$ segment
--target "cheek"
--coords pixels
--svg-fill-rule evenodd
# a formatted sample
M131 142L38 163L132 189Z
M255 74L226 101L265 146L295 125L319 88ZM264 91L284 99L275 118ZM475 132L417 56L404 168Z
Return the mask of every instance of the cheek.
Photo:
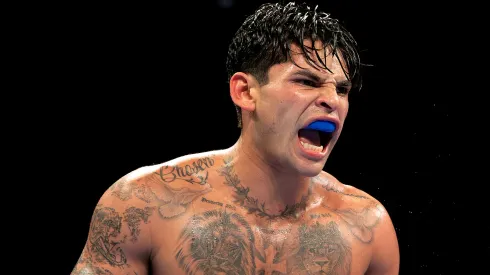
M339 119L343 122L347 116L349 108L349 103L347 100L343 102L342 101L338 109L338 111Z
M297 123L298 119L304 111L305 109L300 101L296 100L290 100L284 99L279 102L275 109L276 111L274 115L274 122L276 126L280 126L285 128L290 129L294 128L296 123Z
M346 98L342 105L342 109L344 113L345 111L345 114L347 114L349 109L349 104L350 106L348 99L349 98Z
M283 100L281 100L277 106L277 113L278 117L285 116L291 111L291 108L290 108L292 105L291 101Z
M293 97L286 97L282 96L281 98L264 98L261 105L261 112L266 113L275 124L281 123L286 123L291 119L285 119L291 117L292 114L294 114L294 108L295 104L299 101Z

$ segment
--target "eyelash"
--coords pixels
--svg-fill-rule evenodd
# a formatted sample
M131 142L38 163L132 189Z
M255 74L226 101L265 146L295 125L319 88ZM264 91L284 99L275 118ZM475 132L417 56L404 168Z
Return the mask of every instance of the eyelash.
M349 93L349 89L348 87L340 86L341 87L337 87L337 91L339 91L339 93L345 95Z
M318 85L315 81L308 79L298 79L297 82L303 85L314 87L318 87ZM310 83L308 84L304 83L306 82Z
M299 79L295 82L301 83L300 84L312 87L319 87L319 84L313 80L307 79ZM341 94L345 95L349 93L349 89L348 87L340 86L336 88L339 94Z

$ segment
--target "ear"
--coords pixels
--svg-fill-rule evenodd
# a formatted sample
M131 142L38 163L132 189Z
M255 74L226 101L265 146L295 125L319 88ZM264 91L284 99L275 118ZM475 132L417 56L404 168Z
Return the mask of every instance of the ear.
M230 94L233 102L243 110L252 111L255 109L255 103L256 99L254 91L257 84L258 84L254 77L245 73L241 72L236 72L230 79Z

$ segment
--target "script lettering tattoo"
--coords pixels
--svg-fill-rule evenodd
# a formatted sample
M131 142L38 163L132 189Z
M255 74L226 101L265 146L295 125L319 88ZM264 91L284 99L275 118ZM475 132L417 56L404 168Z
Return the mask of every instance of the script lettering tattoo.
M255 274L254 251L254 244L255 238L250 226L243 217L235 213L222 210L211 210L198 215L193 216L180 234L180 243L175 254L175 258L182 269L188 274Z
M234 171L233 167L229 160L224 160L225 165L218 170L218 173L225 178L225 184L233 188L235 192L234 197L235 201L233 202L237 203L244 208L248 210L249 214L254 214L257 216L266 218L270 219L281 218L297 218L301 212L305 210L306 206L307 200L310 194L303 196L300 202L295 204L291 206L287 205L279 214L275 214L267 213L267 209L265 207L265 202L261 203L257 199L250 196L248 194L250 190L249 187L244 187L240 182L240 180Z
M322 187L326 190L330 192L334 192L343 195L353 197L361 199L370 199L367 197L362 195L347 193L343 192L339 187L335 186L335 185L333 182L326 179L322 179L317 177L316 179L321 181L322 183Z
M335 222L331 221L328 224L322 224L317 222L311 226L301 225L298 229L298 237L299 241L293 249L294 253L287 259L287 274L301 274L299 275L320 274L345 275L350 274L350 270L352 259L351 249L346 241L342 238L340 230Z
M233 210L236 210L236 207L232 205L228 204L224 204L224 203L211 200L209 200L204 197L202 197L201 201L207 203L220 206L221 207L225 206L225 208Z
M140 233L140 229L139 226L142 221L146 224L154 209L155 208L146 207L143 209L138 208L134 207L130 207L125 211L124 216L124 220L128 225L130 230L131 236L131 240L132 242L136 242Z
M375 227L379 222L381 216L381 212L375 207L369 206L371 207L366 207L360 211L356 211L352 209L331 209L336 213L346 222L348 227L353 235L360 241L367 244L371 242L373 238L374 233L373 232Z
M180 179L188 182L192 184L196 183L200 185L204 185L207 183L208 173L207 169L214 165L214 159L207 157L196 160L192 164L183 166L165 166L161 167L158 173L160 177L164 182L168 183L172 182L177 179ZM199 174L200 172L204 172L203 175Z
M95 210L92 218L90 232L88 240L91 254L96 262L108 263L112 266L119 266L123 267L126 266L127 262L125 254L119 245L125 242L125 237L120 237L122 222L121 224L122 218L113 208L107 207L97 207Z
M328 217L329 218L333 216L329 213L321 213L319 214L310 214L310 217L311 219L326 218Z
M221 206L222 208L223 204L223 203L211 200L209 200L204 197L202 197L201 201L204 202L211 204Z

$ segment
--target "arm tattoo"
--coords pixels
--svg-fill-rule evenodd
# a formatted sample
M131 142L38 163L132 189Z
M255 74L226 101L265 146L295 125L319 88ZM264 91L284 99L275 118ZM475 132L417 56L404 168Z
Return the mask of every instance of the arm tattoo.
M142 221L146 223L153 210L152 208L141 209L134 207L128 208L121 217L117 211L113 208L97 205L90 224L90 231L86 246L84 248L80 257L70 275L113 275L112 272L104 268L97 266L98 263L104 264L108 264L114 267L124 268L129 267L126 257L120 245L125 243L127 237L123 234L121 237L121 231L123 227L122 221L126 222L129 228L132 242L136 242L140 233L139 225ZM122 274L125 275L137 275L137 271L129 271Z
M123 221L127 223L131 236L131 241L136 242L140 233L139 225L142 221L146 223L153 210L152 208L141 209L134 207L128 208L121 217L117 211L113 208L98 205L94 212L91 223L89 236L87 242L87 246L83 249L82 254L71 274L74 275L114 275L109 270L96 266L97 263L108 264L114 267L124 268L129 267L125 254L120 245L125 243L127 236L121 233L123 226ZM137 274L135 271L123 274Z
M145 207L145 209L141 209L134 207L130 207L125 211L124 216L124 220L128 225L130 230L131 236L131 240L132 242L136 242L140 233L139 225L142 220L146 225L148 222L148 220L150 216L151 216L154 209L155 208Z
M120 236L122 224L122 217L113 208L107 207L97 207L94 212L91 225L88 241L90 245L90 252L96 262L108 263L112 266L119 266L123 267L127 265L126 256L120 246L120 244L124 243L126 238L121 236Z

